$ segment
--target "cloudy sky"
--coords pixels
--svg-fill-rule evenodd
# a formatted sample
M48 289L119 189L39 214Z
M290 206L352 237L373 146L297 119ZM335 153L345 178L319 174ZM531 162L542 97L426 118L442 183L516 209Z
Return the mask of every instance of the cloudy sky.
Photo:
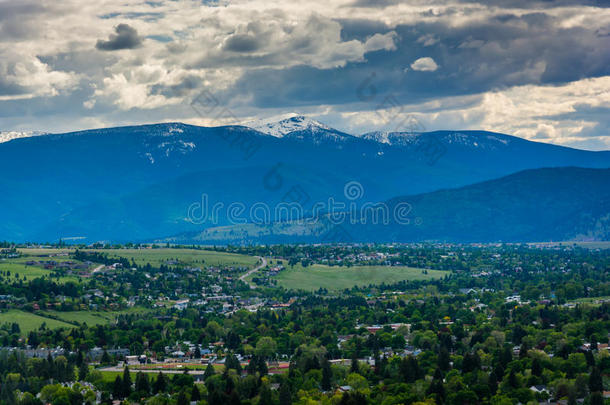
M483 129L511 134L534 140L594 150L610 149L610 0L343 0L273 1L113 0L90 2L79 0L0 0L0 131L63 131L131 124L173 121L216 126L301 113L355 134L375 129L394 130L415 119L423 129ZM219 104L218 108L194 111L190 102L202 96Z

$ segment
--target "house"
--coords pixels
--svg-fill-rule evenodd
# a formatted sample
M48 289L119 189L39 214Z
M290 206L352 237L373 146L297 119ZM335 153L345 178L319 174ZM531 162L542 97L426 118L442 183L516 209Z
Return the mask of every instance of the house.
M183 310L187 308L189 301L189 299L182 299L184 300L180 300L176 301L173 307L178 310Z
M542 385L535 385L530 387L530 390L538 394L539 393L546 393L548 394L549 392L546 386Z

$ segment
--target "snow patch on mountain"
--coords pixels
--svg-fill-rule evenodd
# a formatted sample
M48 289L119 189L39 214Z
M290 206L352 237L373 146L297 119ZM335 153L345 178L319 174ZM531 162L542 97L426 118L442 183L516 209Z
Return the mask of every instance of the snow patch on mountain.
M316 132L321 130L326 131L333 131L333 129L322 123L304 116L300 116L300 115L274 122L259 121L253 122L247 126L260 132L276 137L280 138L290 133L298 131L307 131Z
M4 132L0 131L0 143L8 142L9 141L15 139L31 137L45 135L49 134L45 132L35 131L6 131Z
M404 146L413 144L421 134L414 132L397 132L377 131L362 134L361 138L389 145L399 145Z

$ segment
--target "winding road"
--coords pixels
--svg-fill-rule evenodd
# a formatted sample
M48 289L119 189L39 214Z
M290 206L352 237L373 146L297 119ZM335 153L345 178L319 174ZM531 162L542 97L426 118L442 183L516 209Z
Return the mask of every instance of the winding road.
M259 270L267 265L267 261L264 257L256 256L257 257L261 260L261 264L258 266L250 270L239 277L239 280L243 281L249 285L251 289L255 289L257 287L256 286L245 279L245 278Z

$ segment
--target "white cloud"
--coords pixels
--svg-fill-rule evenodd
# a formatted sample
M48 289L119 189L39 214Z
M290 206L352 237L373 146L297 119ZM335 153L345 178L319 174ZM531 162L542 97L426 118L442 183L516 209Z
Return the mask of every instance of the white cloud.
M424 72L439 71L437 76L455 74L455 81L462 79L450 58L452 51L504 61L528 47L529 37L482 41L479 34L455 44L450 52L438 53L438 49L445 46L451 30L490 22L504 26L496 34L509 35L511 31L528 30L545 34L546 25L530 23L519 17L528 15L549 17L551 25L584 33L594 51L603 56L605 51L598 36L606 33L610 22L610 9L595 7L510 8L482 2L465 4L456 0L415 0L407 2L388 2L387 7L354 7L354 0L291 2L272 2L268 0L221 0L215 8L190 0L131 1L115 0L89 3L78 0L20 0L20 4L32 4L27 15L11 15L0 2L0 103L25 103L32 114L27 117L2 117L4 128L42 129L57 122L66 122L62 129L79 129L81 125L116 124L132 121L201 120L177 108L187 103L199 86L221 93L235 85L245 73L263 69L337 70L337 77L354 77L354 88L364 75L352 68L391 70L397 65ZM577 81L559 87L539 86L553 59L540 59L523 52L518 61L522 69L508 70L498 91L477 90L482 94L457 97L443 97L442 91L437 91L437 101L411 106L425 119L429 128L483 128L566 144L575 143L604 119L578 114L580 106L607 108L606 94L595 90L609 91L604 78ZM362 105L339 104L348 96L335 93L334 83L319 83L319 88L307 89L305 104L285 105L283 110L247 105L252 94L244 94L235 115L255 118L297 110L304 113L321 111L341 122L341 111L372 118L376 112L361 113ZM102 52L94 49L98 40L106 40L116 26L124 23L133 27L144 40L141 47L117 52ZM74 98L62 116L31 119L36 113L36 99L72 94ZM348 20L369 22L380 31L346 36L344 22ZM368 64L369 52L398 50L390 56L388 66ZM412 46L429 57L404 60L403 46ZM493 76L497 71L482 63L475 72L484 78ZM584 53L586 66L603 66L603 58L588 59ZM419 29L427 25L451 29L426 33ZM2 111L23 111L22 105L16 108L2 104ZM196 82L193 87L180 87L188 77ZM561 53L561 49L544 47L546 54ZM346 127L358 122L345 115ZM412 34L411 43L405 43L404 37ZM329 101L323 99L326 87L329 94ZM75 121L76 114L90 114ZM512 86L531 82L529 86ZM433 57L443 65L441 70Z
M385 34L376 34L366 40L365 44L365 48L366 52L381 50L385 50L392 51L396 50L396 45L395 43L397 35L395 31L391 31Z
M28 54L24 52L16 52L4 50L0 59L0 89L5 88L10 90L4 94L0 93L0 100L13 100L28 99L36 97L52 97L69 90L75 88L78 82L78 75L73 72L66 72L53 70L34 55Z
M591 136L587 134L599 124L595 119L577 118L577 113L582 110L601 109L610 110L610 75L601 78L584 79L557 86L543 86L535 85L515 86L507 89L469 96L447 97L424 103L412 105L404 105L400 107L401 114L389 115L395 119L387 120L388 115L378 111L362 112L346 112L341 115L345 123L345 127L356 131L363 128L362 132L378 129L391 130L405 130L399 126L404 115L415 116L425 126L426 130L445 129L480 129L509 134L536 141L553 143L569 146L587 147L586 140ZM596 145L593 149L610 149L610 135L593 137Z
M423 57L416 60L410 65L413 70L418 71L427 71L425 72L436 71L438 68L438 66L434 60L430 57Z

